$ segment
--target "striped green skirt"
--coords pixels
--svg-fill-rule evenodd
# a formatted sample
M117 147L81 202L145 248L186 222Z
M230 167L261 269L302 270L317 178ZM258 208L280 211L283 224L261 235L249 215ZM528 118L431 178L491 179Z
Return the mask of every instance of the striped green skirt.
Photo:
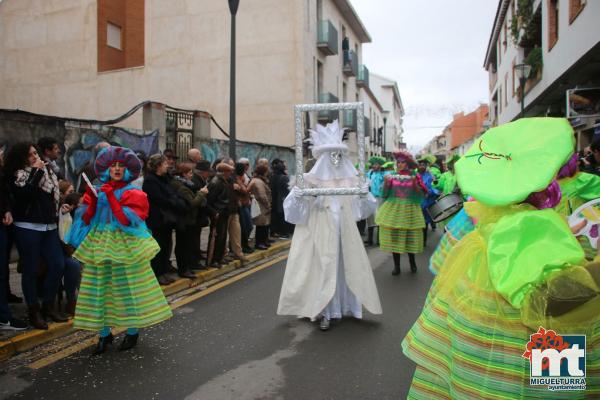
M150 266L150 260L159 252L159 246L152 237L140 238L125 234L121 231L91 231L73 255L84 264L83 275L77 302L74 326L79 329L96 330L108 327L142 328L158 323L171 317L172 312Z
M376 217L376 222L379 227L379 237L380 247L382 251L397 253L422 253L424 244L423 241L423 230L425 227L425 222L420 205L404 201L399 199L392 198L385 201L378 211Z
M424 243L423 229L398 229L381 226L379 228L379 237L380 249L385 252L402 253L423 253Z
M421 315L402 342L403 353L417 364L408 399L478 399L600 399L600 324L592 325L586 331L574 327L572 332L556 332L560 334L586 334L587 391L549 391L545 386L531 386L529 382L530 370L529 361L522 356L535 329L523 325L520 310L514 308L500 296L464 281L460 282L451 291L443 296L430 295ZM441 283L439 277L433 282L436 289ZM452 299L452 307L445 299Z

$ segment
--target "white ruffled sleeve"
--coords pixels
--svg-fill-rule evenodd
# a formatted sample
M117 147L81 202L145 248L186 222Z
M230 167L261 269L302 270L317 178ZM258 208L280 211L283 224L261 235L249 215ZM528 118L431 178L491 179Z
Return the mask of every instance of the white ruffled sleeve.
M284 201L283 206L284 208L285 220L289 223L297 225L304 225L308 223L308 221L310 210L310 198L298 194L299 189L295 186L292 189Z
M377 208L377 201L370 192L367 195L353 196L352 207L353 215L356 221L364 220L376 212Z

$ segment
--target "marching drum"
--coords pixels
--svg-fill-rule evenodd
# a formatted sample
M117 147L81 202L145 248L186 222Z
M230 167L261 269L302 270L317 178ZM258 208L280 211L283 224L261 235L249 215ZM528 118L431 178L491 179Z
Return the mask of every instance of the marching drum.
M427 208L427 211L431 217L433 221L437 223L446 219L452 216L462 209L463 205L463 197L455 193L451 193L441 197L433 204Z

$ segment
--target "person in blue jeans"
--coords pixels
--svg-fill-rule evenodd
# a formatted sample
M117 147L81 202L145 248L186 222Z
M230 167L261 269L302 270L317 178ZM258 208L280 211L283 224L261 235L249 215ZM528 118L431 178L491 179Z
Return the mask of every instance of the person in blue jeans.
M8 269L8 259L4 256L7 251L7 231L6 227L12 224L13 220L7 191L5 186L1 167L0 170L0 258L0 329L5 330L23 330L27 328L27 324L19 319L13 317L8 305ZM2 160L0 157L0 168Z
M40 158L33 144L25 142L20 142L13 145L6 156L5 169L5 181L13 197L12 212L16 242L22 268L22 287L28 310L29 323L36 329L49 329L45 318L58 322L65 322L69 318L54 309L56 296L64 270L64 257L58 233L58 216L59 194L58 179L52 170ZM47 269L42 292L43 302L41 308L38 300L37 274L41 259L45 262Z

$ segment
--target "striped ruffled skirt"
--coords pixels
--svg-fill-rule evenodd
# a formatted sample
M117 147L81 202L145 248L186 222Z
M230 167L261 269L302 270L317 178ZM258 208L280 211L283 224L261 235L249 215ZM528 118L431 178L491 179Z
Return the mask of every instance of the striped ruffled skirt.
M119 230L111 232L90 232L74 254L74 256L85 264L77 302L74 326L79 329L98 330L106 326L113 327L142 328L158 323L171 317L172 312L150 266L150 261L159 250L159 246L151 237L140 238L125 234Z

